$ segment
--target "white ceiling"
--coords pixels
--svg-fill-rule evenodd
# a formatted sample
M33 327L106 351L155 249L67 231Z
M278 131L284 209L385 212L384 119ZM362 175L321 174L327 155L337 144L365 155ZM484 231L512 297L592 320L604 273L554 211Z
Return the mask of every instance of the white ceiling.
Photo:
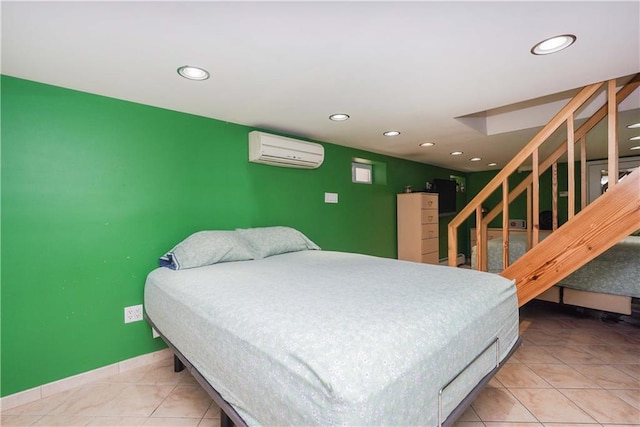
M504 165L562 105L561 100L583 85L615 78L621 81L640 71L640 1L494 2L390 2L92 2L2 2L2 74L332 143L465 171L487 170L489 161ZM640 121L638 89L620 110L620 154L630 155L630 131L623 125ZM577 35L577 41L570 49L548 56L533 56L529 50L538 41L567 32ZM179 78L175 69L186 64L204 67L212 77L200 83ZM329 114L349 113L351 120L332 123ZM387 130L400 130L402 135L390 139L381 134ZM417 144L429 141L437 143L433 148L420 148ZM448 155L456 149L465 153L457 157ZM473 114L474 121L456 119ZM481 162L469 162L475 156L482 156ZM602 157L594 151L589 157Z

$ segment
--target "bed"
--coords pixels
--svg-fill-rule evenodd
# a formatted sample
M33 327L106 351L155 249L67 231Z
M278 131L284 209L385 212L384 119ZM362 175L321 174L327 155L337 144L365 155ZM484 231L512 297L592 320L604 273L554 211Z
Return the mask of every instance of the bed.
M626 238L564 279L555 287L543 295L542 299L623 314L632 314L632 302L640 297L640 240L640 236L633 235ZM487 241L487 266L489 272L498 273L503 270L502 261L502 238L496 238ZM509 263L513 262L524 254L527 249L526 235L511 235L509 241ZM476 246L472 250L472 268L476 269Z
M238 245L249 247L249 251L229 249L185 267L184 257L175 271L180 248L176 247L160 260L165 265L149 273L145 287L145 317L187 365L236 425L449 425L461 414L519 343L517 298L514 283L495 274L347 253L320 250L298 231L284 226L217 232ZM283 241L301 239L295 250ZM203 244L201 237L198 247L215 247L220 242ZM213 260L213 264L192 266Z

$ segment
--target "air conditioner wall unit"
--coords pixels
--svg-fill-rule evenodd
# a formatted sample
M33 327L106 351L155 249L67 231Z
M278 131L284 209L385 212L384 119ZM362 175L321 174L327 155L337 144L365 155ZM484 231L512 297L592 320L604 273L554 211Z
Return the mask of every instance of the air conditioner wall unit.
M249 161L251 162L283 167L313 169L317 168L323 163L324 157L324 147L318 144L270 134L258 131L253 131L249 133Z

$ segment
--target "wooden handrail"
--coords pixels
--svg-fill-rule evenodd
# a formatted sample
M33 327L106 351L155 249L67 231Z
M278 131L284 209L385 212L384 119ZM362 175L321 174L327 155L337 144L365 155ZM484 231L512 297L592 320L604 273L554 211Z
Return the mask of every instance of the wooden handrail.
M475 210L476 216L476 237L478 269L487 270L487 227L502 212L503 271L500 275L515 280L518 291L519 306L524 304L612 246L631 232L640 228L640 170L636 170L619 183L617 170L618 154L617 124L618 105L640 86L639 72L616 93L616 79L606 82L607 102L575 131L574 126L575 113L603 86L604 82L586 86L496 175L450 223L448 231L449 243L448 251L449 265L454 266L457 250L457 229ZM591 204L586 205L586 134L608 115L608 166L610 182L608 191ZM527 254L509 265L509 225L508 220L509 204L527 190ZM552 178L553 192L553 234L539 244L539 178L549 167L553 168ZM566 153L568 157L568 222L558 229L557 208L557 162ZM539 157L540 147L564 122L567 127L567 139L541 163ZM575 143L580 143L581 197L581 210L575 214ZM510 192L508 188L508 179L522 163L532 158L532 172ZM486 215L482 217L482 203L497 190L502 185L502 201Z
M581 141L582 147L586 145L585 139L587 133L591 130L603 119L607 116L608 108L608 104L605 104L600 108L581 126L575 132L574 141ZM640 84L640 74L638 74L632 79L625 86L616 93L616 104L618 105L628 97ZM562 145L557 148L547 159L540 164L539 169L539 174L543 173L556 162L557 162L566 151L566 146L567 140ZM511 203L531 185L533 181L533 173L531 173L510 192L509 197L509 203ZM489 223L500 214L502 205L498 205L486 214L484 220ZM586 150L581 148L581 157L586 155ZM582 202L582 207L586 206L583 193ZM586 194L586 187L582 192ZM581 184L586 186L586 181ZM586 162L586 156L584 161Z
M567 153L572 158L571 154L572 143L580 142L581 148L581 209L586 208L586 134L605 117L612 112L617 116L617 106L640 86L640 72L630 80L616 93L615 88L615 79L607 83L607 103L600 108L581 126L572 133L573 111L567 119L567 138L543 163L538 165L537 150L533 151L534 162L533 171L509 193L506 199L509 205L526 190L528 191L527 214L527 250L539 242L539 227L538 220L539 210L538 197L529 198L532 192L539 195L537 188L532 189L531 185L538 186L538 179L534 180L534 176L539 176L550 167L557 168L557 162L563 154ZM497 205L485 216L476 220L477 228L477 234L476 238L479 269L486 269L486 231L489 223L505 211L504 202ZM568 210L569 220L574 215L575 203L575 196L571 197L573 191L575 179L572 174L571 165L569 165L569 203ZM508 252L509 242L508 230L503 230L503 259ZM609 130L609 153L617 144L617 134ZM454 238L453 242L455 246L453 252L449 246L449 256L453 253L457 253L457 226L455 232L449 231L449 239ZM554 231L557 227L557 211L554 207L553 214ZM609 121L609 128L617 121ZM507 266L506 262L502 265Z
M597 92L596 91L602 87L604 83L600 82L585 87L555 115L513 159L473 198L449 224L448 229L448 263L451 267L456 265L457 247L457 229L464 222L503 182L508 181L508 177L517 170L517 168L533 154L543 142L545 142L567 119L572 114Z

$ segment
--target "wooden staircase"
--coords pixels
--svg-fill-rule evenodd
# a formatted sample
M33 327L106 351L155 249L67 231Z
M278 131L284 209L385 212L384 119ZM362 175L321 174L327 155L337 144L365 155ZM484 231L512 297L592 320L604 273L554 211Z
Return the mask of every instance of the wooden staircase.
M586 133L607 116L608 123L608 169L610 177L618 177L617 106L640 86L640 73L631 79L616 93L616 80L598 83L583 88L473 199L448 225L448 257L450 266L456 266L458 229L474 212L476 221L477 257L478 268L487 271L487 229L490 222L502 214L503 265L507 268L500 275L516 281L519 305L523 305L614 245L634 231L640 229L640 169L636 170L619 183L615 178L610 180L608 191L587 206L586 201ZM509 204L526 191L527 200L527 232L530 250L509 266ZM539 243L539 176L551 167L554 191L553 198L553 233ZM557 162L565 154L568 166L568 221L558 228L557 196ZM574 114L590 101L600 89L606 90L607 102L581 126L576 130L574 126ZM566 125L567 139L541 162L539 158L540 148L561 125ZM579 213L575 214L575 143L580 145L581 192L581 207ZM510 191L508 179L526 160L532 160L531 174ZM500 188L503 201L483 216L483 203Z
M552 286L635 231L640 229L640 168L628 175L624 180L590 204L573 218L500 273L504 277L516 280L519 304L521 306Z

